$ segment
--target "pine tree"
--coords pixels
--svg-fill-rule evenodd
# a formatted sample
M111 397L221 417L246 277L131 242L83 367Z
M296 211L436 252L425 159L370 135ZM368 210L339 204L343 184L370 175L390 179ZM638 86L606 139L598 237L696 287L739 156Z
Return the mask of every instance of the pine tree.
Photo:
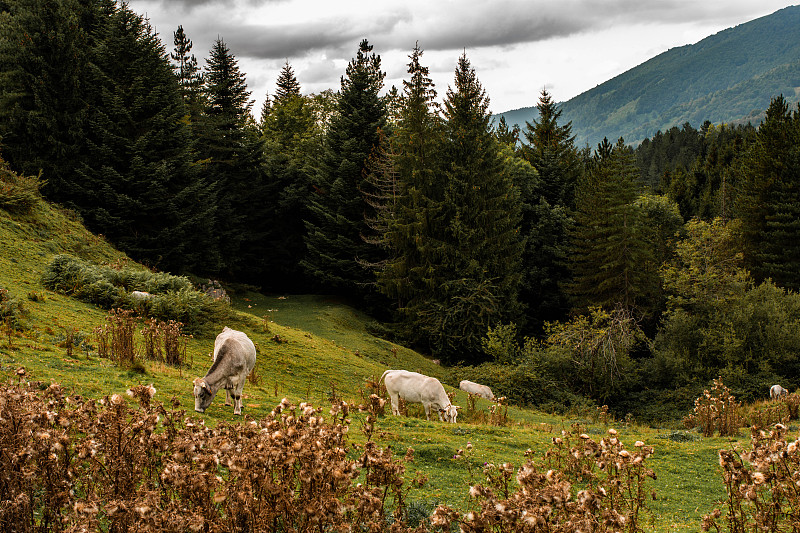
M569 263L573 278L567 287L576 307L583 310L598 306L608 309L620 307L630 314L641 317L643 313L652 303L653 280L657 275L652 257L654 245L648 241L642 213L635 202L640 192L639 173L632 150L621 139L613 146L605 139L598 147L590 168L580 181L576 196L575 225L570 236L572 246Z
M173 34L175 47L170 56L175 63L176 72L182 98L189 114L189 119L192 124L196 124L199 119L202 107L202 91L203 79L195 55L190 53L194 44L186 35L181 25Z
M574 189L581 171L579 157L574 145L574 137L571 133L571 122L560 126L558 122L561 112L548 92L543 89L537 107L540 119L526 123L523 135L525 142L522 147L522 153L538 171L542 182L544 199L551 205L561 205L572 208L574 198Z
M287 60L279 75L276 83L277 87L274 97L274 102L277 103L291 97L296 97L301 95L301 87L295 76L294 71Z
M266 218L263 211L272 208L266 193L264 176L260 164L263 154L263 144L251 114L252 103L244 75L240 70L236 59L224 41L218 38L211 49L204 75L204 108L199 127L198 152L207 162L205 170L209 180L216 181L218 215L215 232L220 241L221 264L222 273L239 280L260 284L263 278L263 258L266 253Z
M441 160L445 178L443 200L436 225L443 230L440 242L431 242L438 260L424 277L432 292L414 308L416 312L415 325L422 333L432 352L452 360L461 359L480 360L482 356L481 342L489 327L519 319L520 306L517 297L520 279L520 266L523 244L518 232L521 210L518 190L507 176L499 145L490 124L489 101L467 57L464 53L459 59L455 74L454 87L448 89L444 103L445 133L446 140Z
M373 47L364 39L360 44L356 57L351 60L342 79L336 111L326 132L325 143L315 187L318 192L310 201L306 243L308 254L303 264L310 276L319 283L319 288L339 294L364 298L371 293L374 280L369 270L361 266L360 262L375 263L377 252L374 247L364 242L361 236L368 231L365 221L366 204L361 193L366 184L363 174L367 158L378 143L378 131L385 126L385 107L380 95L385 74L380 70L380 57L372 52Z
M582 170L581 161L571 133L571 122L561 126L558 122L561 114L548 92L543 89L538 105L539 119L527 123L523 133L524 141L519 151L535 170L537 178L527 187L523 187L524 216L521 225L521 233L527 239L523 262L523 280L520 298L527 307L528 334L540 333L543 322L564 319L569 309L569 299L560 286L570 277L566 262L568 246L568 232L572 222L570 213L574 205L574 189Z
M260 113L259 126L263 134L268 119L272 109L272 102L268 92L265 94Z
M745 263L757 280L772 279L778 286L800 291L800 184L800 106L792 112L784 98L780 96L772 100L763 122L758 130L755 141L738 169L739 191L737 202L737 210L743 224L744 251Z
M443 198L442 180L436 178L444 135L433 82L429 76L429 69L419 62L423 52L417 44L410 56L408 68L410 79L403 81L404 88L396 129L381 149L383 172L375 172L375 181L383 180L384 184L372 187L380 191L386 191L384 203L391 203L391 208L376 209L376 219L383 219L384 234L378 239L388 254L376 272L380 291L393 300L402 314L409 318L414 316L414 307L428 296L431 288L425 278L427 273L436 263L435 243L442 240L443 230L435 225ZM413 325L407 329L413 331Z
M178 86L166 53L157 35L143 18L122 5L111 12L106 24L96 37L90 90L87 95L90 105L87 138L88 150L78 170L79 180L86 186L78 208L90 229L104 235L133 257L160 268L175 270L194 268L202 269L207 253L213 253L213 240L209 235L215 209L193 162L190 130L182 119L185 112Z
M82 187L74 181L74 174L84 142L87 114L86 96L91 46L90 34L94 29L89 23L95 17L93 7L75 0L18 0L9 4L9 11L0 15L0 132L4 156L14 169L25 175L36 175L41 171L46 183L42 191L49 199L73 206L82 197Z
M275 100L266 114L262 112L261 132L267 145L266 165L271 169L270 179L268 183L269 197L276 199L273 217L268 224L269 253L266 266L271 273L269 286L283 290L291 289L300 290L305 286L305 277L299 264L305 253L306 234L304 220L308 218L308 204L311 191L311 179L314 173L314 163L320 158L321 131L316 122L312 100L299 94L288 94L282 98Z

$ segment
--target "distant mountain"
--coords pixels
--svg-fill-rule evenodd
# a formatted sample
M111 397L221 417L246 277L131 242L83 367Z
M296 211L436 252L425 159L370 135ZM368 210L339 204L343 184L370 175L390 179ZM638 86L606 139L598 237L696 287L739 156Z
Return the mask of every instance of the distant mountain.
M772 99L781 94L792 104L800 101L800 6L791 6L764 17L719 32L695 44L671 49L608 81L561 104L562 113L561 124L571 120L577 147L587 143L593 147L605 137L613 142L621 136L629 143L636 143L657 133L688 122L698 129L705 120L717 123L758 122ZM501 113L509 125L517 124L522 128L538 114L535 106Z

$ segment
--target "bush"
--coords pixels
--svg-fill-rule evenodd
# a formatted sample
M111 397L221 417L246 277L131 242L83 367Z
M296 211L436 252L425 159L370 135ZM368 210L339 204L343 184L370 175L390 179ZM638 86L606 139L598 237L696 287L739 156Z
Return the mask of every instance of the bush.
M157 532L220 531L272 532L277 531L386 531L388 516L405 517L405 498L410 484L404 483L405 463L411 459L410 452L399 458L369 440L357 450L347 442L348 405L341 403L332 408L330 422L325 420L321 409L307 404L291 405L286 399L263 420L240 424L221 423L212 429L185 415L174 398L171 410L151 400L156 392L152 386L138 386L127 392L138 401L138 408L131 408L119 393L96 401L69 394L54 383L43 392L27 383L0 385L0 450L0 531L144 531Z
M134 310L140 313L166 322L170 321L181 322L188 333L196 333L206 324L224 321L230 314L230 307L224 299L214 299L194 289L190 281L186 277L129 268L116 269L110 266L98 266L66 254L60 254L53 258L43 274L43 284L49 288L99 306L105 309L120 308ZM131 297L132 290L148 292L152 296L145 300L138 300Z
M566 432L553 440L554 447L547 451L543 460L536 461L528 452L528 462L518 470L508 463L497 465L488 462L483 469L485 483L472 485L469 493L476 501L477 510L464 515L444 505L437 507L432 516L432 524L447 531L457 524L463 532L502 531L541 531L566 532L581 531L638 533L644 531L641 513L646 510L646 502L652 494L646 490L646 478L655 478L655 473L644 464L652 454L653 448L637 441L631 450L625 449L615 430L611 429L598 443L585 434L578 435ZM513 479L520 486L520 490L512 491ZM573 494L575 485L580 485L580 490Z
M735 450L720 450L719 455L727 497L723 504L726 516L718 508L703 518L702 530L728 531L739 533L770 531L792 531L797 529L797 518L800 514L800 494L797 490L796 477L800 467L800 440L788 438L788 429L783 424L777 424L769 431L754 426L751 430L751 448L741 453Z
M715 379L711 391L705 389L702 395L695 400L694 412L685 419L686 428L699 427L703 435L710 438L716 430L720 436L738 436L738 430L742 425L743 420L740 411L740 404L731 393L729 388L724 385L721 379Z
M30 211L40 199L40 189L44 184L40 176L21 176L11 171L7 162L0 157L0 207L11 212L20 212L25 213Z

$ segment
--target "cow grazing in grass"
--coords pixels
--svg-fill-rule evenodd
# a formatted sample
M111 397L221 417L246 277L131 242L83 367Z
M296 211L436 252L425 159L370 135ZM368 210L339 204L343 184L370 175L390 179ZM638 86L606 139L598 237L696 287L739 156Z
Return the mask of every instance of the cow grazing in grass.
M459 385L460 389L470 394L477 395L484 398L489 400L493 400L494 396L491 390L488 386L480 384L466 380L462 380Z
M776 384L770 387L770 400L778 400L787 395L789 391L785 389L780 385Z
M452 405L441 383L435 378L404 370L387 370L381 376L391 400L393 415L399 416L399 398L411 403L422 403L424 408L427 420L430 420L430 413L432 408L438 412L440 421L455 423L460 407Z
M242 415L242 391L247 377L254 367L256 360L256 350L254 344L245 333L225 327L215 340L212 365L204 378L198 378L194 380L195 411L202 413L208 408L217 392L224 387L226 391L226 405L230 405L233 398L234 414Z

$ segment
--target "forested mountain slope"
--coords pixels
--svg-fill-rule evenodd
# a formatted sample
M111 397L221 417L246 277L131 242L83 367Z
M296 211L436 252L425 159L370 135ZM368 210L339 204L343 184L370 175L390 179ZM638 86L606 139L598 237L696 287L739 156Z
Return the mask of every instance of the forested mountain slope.
M572 122L577 145L595 145L605 137L613 141L622 136L628 143L637 143L661 130L688 122L697 127L707 120L716 123L735 123L760 120L760 113L769 106L770 98L781 94L792 104L800 101L800 6L791 6L764 17L719 32L697 43L672 49L562 104L563 120ZM518 124L522 127L536 116L535 106L501 113L509 124Z

